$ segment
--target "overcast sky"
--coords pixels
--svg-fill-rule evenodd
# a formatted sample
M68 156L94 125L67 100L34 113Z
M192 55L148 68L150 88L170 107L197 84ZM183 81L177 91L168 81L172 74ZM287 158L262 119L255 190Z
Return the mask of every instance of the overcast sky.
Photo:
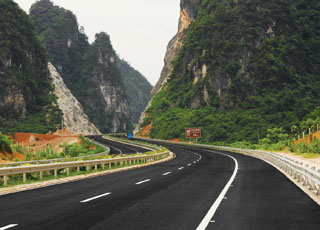
M110 36L114 48L118 54L146 77L153 86L160 77L161 70L164 64L163 60L168 42L176 33L178 29L178 21L180 9L179 6L180 0L85 0L52 0L55 4L72 11L77 17L79 26L84 26L86 35L89 37L89 41L92 42L96 33L103 31L107 32ZM36 0L14 0L23 9L28 13L31 6Z

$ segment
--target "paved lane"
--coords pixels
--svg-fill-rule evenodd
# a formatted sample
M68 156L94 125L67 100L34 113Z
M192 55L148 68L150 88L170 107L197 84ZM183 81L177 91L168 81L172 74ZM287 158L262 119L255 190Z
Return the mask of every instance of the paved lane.
M0 228L12 224L19 224L10 229L181 229L185 230L197 228L229 180L234 171L235 163L231 158L205 149L168 145L171 151L175 153L177 157L173 160L160 164L129 171L33 190L4 196L0 196ZM239 170L233 184L220 204L207 229L318 229L320 213L320 208L294 185L275 169L262 161L241 155L227 153L237 159Z

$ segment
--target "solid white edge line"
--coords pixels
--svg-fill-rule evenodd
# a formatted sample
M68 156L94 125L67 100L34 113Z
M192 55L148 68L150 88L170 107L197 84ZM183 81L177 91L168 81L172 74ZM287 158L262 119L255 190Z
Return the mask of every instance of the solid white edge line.
M215 213L220 204L224 198L227 192L235 178L238 170L238 164L237 160L233 157L229 155L212 151L209 151L215 153L227 156L233 159L235 163L235 168L233 173L231 177L226 185L222 191L219 196L213 204L204 218L199 225L196 230L205 230Z
M88 202L92 200L100 198L111 194L112 193L105 193L100 195L84 200L79 202L83 203Z
M5 230L16 226L19 224L11 224L0 228L0 230Z
M161 175L163 175L164 176L170 174L171 174L171 172L167 172Z
M137 185L150 181L152 179L146 179L146 180L135 183Z

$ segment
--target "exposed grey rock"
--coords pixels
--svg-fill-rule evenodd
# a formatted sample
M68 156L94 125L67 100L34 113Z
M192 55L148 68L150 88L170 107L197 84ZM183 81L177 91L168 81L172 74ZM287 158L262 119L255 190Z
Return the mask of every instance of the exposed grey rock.
M90 122L88 116L84 112L82 105L78 101L72 94L65 84L62 78L53 65L49 61L48 66L52 82L55 86L55 93L58 98L57 103L58 101L59 108L63 111L64 125L72 134L94 135L98 135L102 133L95 127L95 125Z

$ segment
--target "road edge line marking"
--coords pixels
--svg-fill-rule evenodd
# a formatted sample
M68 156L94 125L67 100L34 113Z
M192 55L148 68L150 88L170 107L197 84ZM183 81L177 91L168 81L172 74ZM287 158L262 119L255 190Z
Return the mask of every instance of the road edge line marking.
M84 203L97 199L111 194L111 192L107 193L106 193L90 198L89 198L85 200L79 201L82 203Z
M234 180L236 176L238 169L238 164L237 160L233 157L229 155L226 154L213 151L209 151L222 155L224 155L234 160L235 164L235 168L233 173L229 180L220 194L216 200L213 204L204 218L199 225L196 230L205 230L208 225L212 219L217 209L224 198L227 192Z
M9 225L2 227L0 227L0 230L5 230L19 225L17 224L9 224Z

